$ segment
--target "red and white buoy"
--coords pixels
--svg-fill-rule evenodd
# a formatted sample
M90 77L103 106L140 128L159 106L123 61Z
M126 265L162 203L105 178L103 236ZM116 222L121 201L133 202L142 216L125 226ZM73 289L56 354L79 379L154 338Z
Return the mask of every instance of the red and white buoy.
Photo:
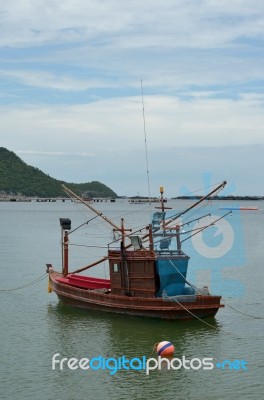
M156 349L158 356L166 357L167 356L172 356L175 350L174 346L171 342L167 341L162 341L156 345Z

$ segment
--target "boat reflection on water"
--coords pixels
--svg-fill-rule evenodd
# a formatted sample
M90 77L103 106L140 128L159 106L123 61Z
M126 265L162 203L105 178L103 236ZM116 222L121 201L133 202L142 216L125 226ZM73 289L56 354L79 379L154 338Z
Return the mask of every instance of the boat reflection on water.
M47 308L49 330L50 334L49 337L50 347L55 352L59 351L62 356L96 357L101 356L106 358L113 357L120 357L124 355L128 358L147 356L147 358L156 357L156 353L153 349L155 343L160 341L164 338L169 339L175 346L175 357L180 357L185 354L189 357L193 351L193 356L197 355L194 351L194 343L203 342L208 344L211 340L215 344L215 339L221 332L221 325L213 318L207 319L209 326L200 321L194 320L189 320L185 322L165 320L161 323L160 319L122 316L117 314L91 311L89 314L84 310L65 306L62 302L57 304L49 304ZM81 348L84 354L79 354Z

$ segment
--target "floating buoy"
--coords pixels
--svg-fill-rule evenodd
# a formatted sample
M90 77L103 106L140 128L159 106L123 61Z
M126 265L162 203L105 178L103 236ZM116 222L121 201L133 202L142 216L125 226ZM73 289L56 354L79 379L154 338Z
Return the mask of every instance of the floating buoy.
M163 341L159 343L158 342L156 349L158 356L172 356L174 352L175 349L172 343L168 341Z

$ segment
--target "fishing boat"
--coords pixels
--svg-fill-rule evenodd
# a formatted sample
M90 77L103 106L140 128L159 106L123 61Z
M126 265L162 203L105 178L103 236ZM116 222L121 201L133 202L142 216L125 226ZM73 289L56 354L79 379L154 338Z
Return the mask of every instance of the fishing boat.
M151 222L141 230L133 231L126 229L124 220L122 217L120 227L65 186L63 186L64 191L72 198L83 203L94 213L110 225L114 233L119 232L118 238L108 245L106 255L95 262L69 273L69 236L71 232L71 219L61 217L60 222L62 237L62 265L61 272L57 271L51 264L47 264L47 270L49 278L49 292L54 292L63 304L89 310L110 312L135 316L150 317L166 319L182 319L214 317L219 309L224 306L221 302L221 296L210 294L208 287L197 288L186 279L189 257L182 249L183 217L196 207L225 186L226 182L223 182L212 191L184 210L173 215L168 214L169 207L165 207L163 196L163 187L160 188L160 206L154 211ZM83 271L105 262L109 265L109 279L101 279L91 276L84 275ZM191 234L197 234L217 222L213 221L210 224Z

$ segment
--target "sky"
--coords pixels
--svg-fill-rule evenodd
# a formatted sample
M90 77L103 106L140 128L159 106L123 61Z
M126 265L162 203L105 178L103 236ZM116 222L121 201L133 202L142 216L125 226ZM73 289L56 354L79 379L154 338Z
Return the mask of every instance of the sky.
M164 186L165 196L174 197L201 189L201 193L213 184L227 179L228 185L222 194L245 195L264 195L263 175L264 159L264 2L257 0L144 0L10 0L0 2L0 146L14 152L24 161L57 179L75 183L99 181L107 185L119 195L159 195L159 186Z

